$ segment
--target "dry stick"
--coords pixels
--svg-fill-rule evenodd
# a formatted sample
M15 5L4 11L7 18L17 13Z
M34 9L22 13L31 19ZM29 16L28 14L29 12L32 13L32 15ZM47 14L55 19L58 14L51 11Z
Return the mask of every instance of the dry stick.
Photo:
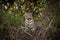
M33 38L34 36L27 32L28 31L23 30L23 29L22 27L22 31L28 35ZM20 27L20 29L21 29L21 28Z
M55 15L52 20L50 22L48 26L45 31L45 32L42 37L44 38L46 33L51 26L52 23L55 17Z
M47 28L45 28L47 29L42 31L44 31L42 37L44 38L47 31L50 27L50 26L52 23L55 17L55 15L52 20L50 22ZM32 40L38 40L36 39L40 36L38 35L37 34L38 37ZM40 31L38 34L40 34L42 32Z
M22 30L22 31L33 38L34 36L29 33L26 31Z

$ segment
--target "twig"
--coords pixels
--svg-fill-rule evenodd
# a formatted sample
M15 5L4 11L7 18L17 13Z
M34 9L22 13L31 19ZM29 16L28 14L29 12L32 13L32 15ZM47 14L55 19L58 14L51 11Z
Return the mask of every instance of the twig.
M32 35L26 31L22 30L23 32L32 37L35 37Z
M55 15L50 22L46 29L43 30L43 33L41 37L42 37L42 40L44 38L47 31L50 27L55 17ZM39 35L41 32L42 31L40 31L37 36L38 36L38 37L33 39L33 40L37 40L38 39Z
M50 22L47 28L46 29L44 34L43 35L43 39L48 29L50 28L53 21L55 17L55 15Z
M24 28L19 28L22 29L22 31L33 38L34 36L27 32L28 31L23 30L23 29Z

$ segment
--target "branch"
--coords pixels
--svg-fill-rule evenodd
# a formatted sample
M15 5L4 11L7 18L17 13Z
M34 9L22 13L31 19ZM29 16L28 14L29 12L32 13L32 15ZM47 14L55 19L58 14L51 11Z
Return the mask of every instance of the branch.
M29 33L26 31L22 30L22 31L33 38L34 36Z
M53 21L55 17L55 15L50 22L47 28L46 29L44 34L43 35L43 39L48 29L50 28Z

